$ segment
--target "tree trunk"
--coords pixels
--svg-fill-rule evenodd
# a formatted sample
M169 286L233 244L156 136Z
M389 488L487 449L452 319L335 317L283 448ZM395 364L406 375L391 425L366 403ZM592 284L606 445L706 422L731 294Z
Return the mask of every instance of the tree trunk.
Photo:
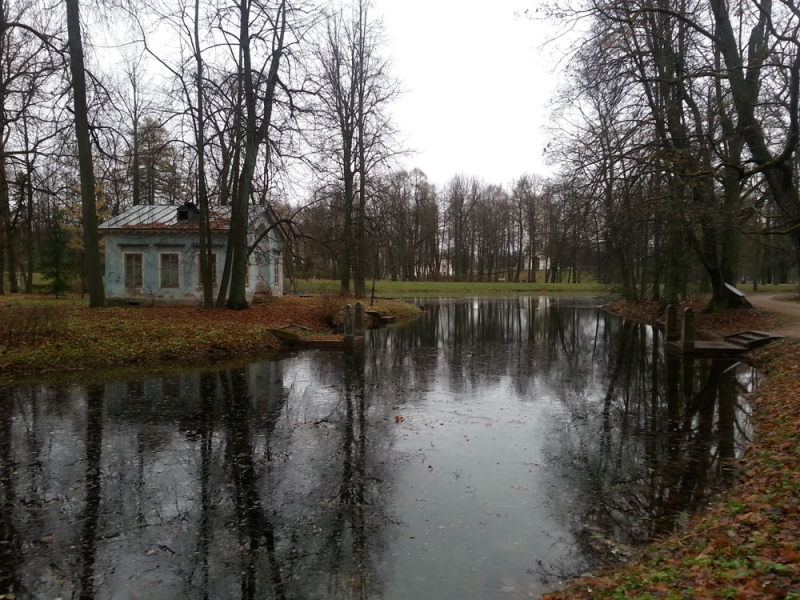
M240 75L244 80L246 131L245 153L236 196L232 199L231 224L228 243L228 252L232 253L230 290L226 306L231 309L238 310L248 308L246 293L246 283L249 253L247 236L249 202L259 147L268 136L272 113L280 63L284 48L284 38L287 26L286 3L281 2L276 15L274 49L267 78L267 85L263 98L259 98L254 84L251 60L249 22L249 0L240 0L240 48L242 59L242 71ZM257 124L257 100L262 100L264 112L261 123Z
M730 19L728 3L718 0L709 0L717 28L717 42L727 68L726 72L738 120L738 128L752 155L753 161L763 169L763 175L777 205L785 218L794 225L800 224L800 200L794 175L793 163L800 134L800 124L798 120L798 98L800 90L800 57L796 57L787 76L789 91L789 128L786 144L781 154L776 156L771 150L762 124L756 116L755 109L758 105L762 66L770 51L767 32L767 27L772 11L772 0L760 2L759 21L751 30L747 46L749 54L745 65ZM789 237L794 246L796 266L800 267L800 232L795 228L790 233Z
M204 103L202 83L203 79L203 62L199 29L200 0L195 0L194 15L194 36L196 71L195 83L196 89L196 99L195 138L197 157L198 198L199 202L199 222L198 226L199 244L199 265L201 284L203 288L203 308L210 309L214 306L212 269L211 262L215 258L211 250L209 207L205 168L205 143Z
M353 248L352 244L353 232L353 225L352 221L354 190L354 175L351 168L352 160L349 141L345 140L343 151L344 179L343 212L343 230L340 242L339 265L340 294L345 296L350 294L351 270L353 262Z
M85 260L84 267L85 279L89 294L89 304L91 308L104 307L105 297L101 267L98 225L95 196L95 185L91 144L89 136L88 114L78 0L66 0L68 39L74 106L74 114L78 153L80 177L84 254Z
M12 218L10 206L10 193L8 181L6 177L7 169L6 155L3 140L0 138L0 225L3 229L3 233L5 264L8 274L9 289L10 293L15 293L19 292L17 278L17 265L15 247L15 229ZM0 279L3 275L0 271ZM0 110L2 106L0 103Z

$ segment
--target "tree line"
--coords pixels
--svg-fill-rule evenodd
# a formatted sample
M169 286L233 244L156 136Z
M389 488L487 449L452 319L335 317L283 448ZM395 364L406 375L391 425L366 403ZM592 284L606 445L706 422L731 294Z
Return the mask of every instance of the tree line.
M718 0L553 2L546 13L567 23L582 20L586 34L571 59L569 84L560 97L560 133L553 148L572 187L596 214L600 228L596 239L614 278L628 299L651 297L676 303L699 268L712 293L709 310L730 308L737 301L725 286L740 281L746 271L756 281L769 257L769 269L787 271L786 262L795 270L800 260L800 202L797 179L799 44L800 13L791 0L732 2ZM782 262L771 257L787 250Z
M377 178L370 194L366 216L369 244L364 257L370 277L397 280L431 280L535 282L543 277L546 282L580 281L581 273L596 268L596 252L583 230L587 221L582 208L563 186L536 175L522 175L508 187L485 183L476 177L456 175L440 188L431 183L420 169L392 171ZM337 189L322 188L316 191L314 202L298 217L298 225L303 234L294 241L295 277L340 278L342 291L346 291L347 268L343 268L341 257L352 244L350 239L340 236L348 209Z
M798 100L800 96L800 13L789 0L756 0L730 5L720 0L636 1L552 0L538 14L584 33L567 59L566 82L554 102L553 135L548 150L556 174L547 178L526 174L503 186L462 174L436 186L421 171L396 168L403 153L389 110L401 87L390 68L382 24L369 0L319 4L303 0L115 0L113 4L70 0L50 6L39 0L0 0L0 274L0 292L33 291L36 273L62 288L64 271L75 270L94 307L104 305L98 222L136 204L195 202L200 210L200 264L205 306L246 307L247 211L250 204L269 205L290 243L292 276L336 278L342 292L365 297L370 278L578 282L585 275L614 284L627 299L679 300L699 280L711 290L711 309L730 307L734 301L725 284L788 280L800 261L800 196L797 189ZM231 206L232 220L219 295L211 297L209 211L218 205Z

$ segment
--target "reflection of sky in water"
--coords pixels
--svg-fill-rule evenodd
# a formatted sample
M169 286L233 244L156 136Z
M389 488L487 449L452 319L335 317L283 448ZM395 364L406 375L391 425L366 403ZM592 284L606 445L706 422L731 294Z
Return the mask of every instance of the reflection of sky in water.
M98 598L244 597L533 598L556 582L559 574L574 574L625 551L626 546L673 527L680 515L695 508L724 472L717 458L732 454L744 438L748 422L734 405L753 384L754 371L721 363L670 363L667 371L653 331L599 312L588 302L517 297L506 300L431 301L419 322L370 332L363 354L312 351L221 373L106 384L99 463L100 503L93 511L86 486L97 478L87 457L87 392L82 387L29 389L1 395L0 463L3 501L15 509L0 513L0 528L15 553L0 557L0 588L35 597L71 596L90 580Z

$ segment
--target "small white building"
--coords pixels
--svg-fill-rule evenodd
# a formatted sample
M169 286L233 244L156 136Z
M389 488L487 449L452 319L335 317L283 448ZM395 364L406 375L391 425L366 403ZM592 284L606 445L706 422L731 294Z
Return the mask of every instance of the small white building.
M99 225L100 232L105 241L105 289L107 301L113 304L172 304L195 305L202 303L203 295L199 266L199 211L193 203L181 205L137 205ZM263 296L281 296L283 292L283 267L284 235L272 211L267 207L252 206L248 220L248 246L254 247L249 260L246 284L247 301ZM225 262L231 207L212 207L209 214L211 236L213 293L216 298Z

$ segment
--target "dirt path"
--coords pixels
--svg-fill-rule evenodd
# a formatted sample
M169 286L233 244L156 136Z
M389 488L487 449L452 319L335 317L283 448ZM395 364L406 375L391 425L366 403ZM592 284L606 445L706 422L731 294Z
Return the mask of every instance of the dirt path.
M774 294L753 294L747 296L747 300L757 309L767 311L783 314L793 317L792 321L781 327L777 328L772 328L772 332L789 337L796 338L800 338L800 302L794 301L785 301L776 299Z

